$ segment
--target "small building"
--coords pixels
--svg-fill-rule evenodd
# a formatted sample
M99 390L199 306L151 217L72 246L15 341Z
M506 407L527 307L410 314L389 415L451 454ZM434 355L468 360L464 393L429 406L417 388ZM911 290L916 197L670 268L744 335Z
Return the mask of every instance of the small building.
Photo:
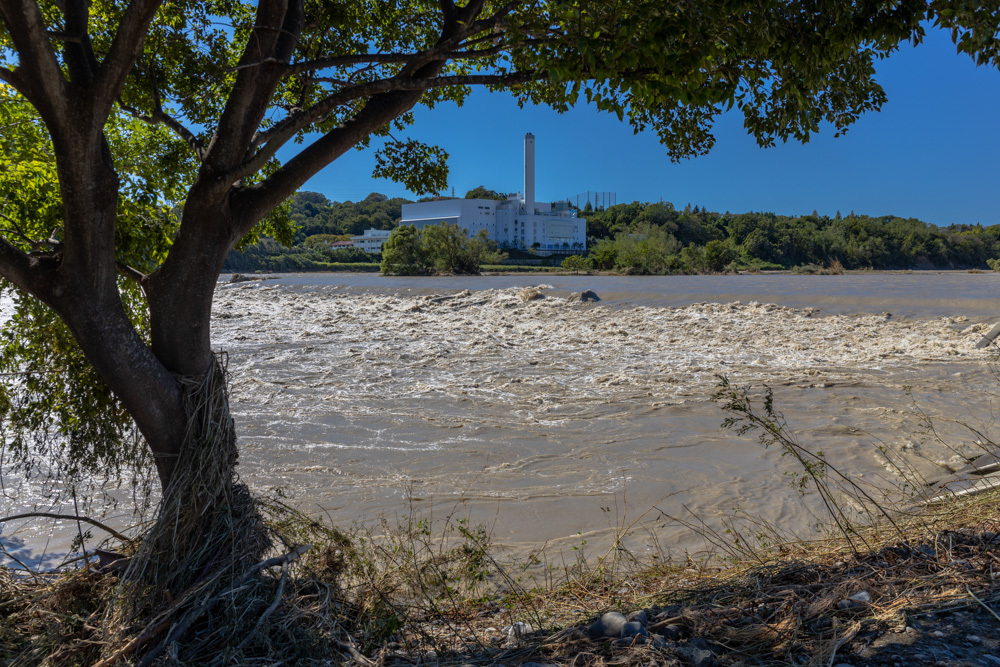
M354 247L355 245L353 240L349 241L339 241L329 244L329 248L341 248Z
M486 229L489 238L506 248L537 249L541 254L586 250L586 220L577 216L577 210L568 202L544 203L534 201L534 135L527 133L524 140L525 165L524 170L524 193L515 194L502 201L483 199L446 199L402 205L401 225L412 225L419 228L429 225L447 223L455 224L472 236Z
M351 243L365 252L372 254L381 254L383 243L388 240L392 230L382 230L371 228L364 231L361 236L351 236Z

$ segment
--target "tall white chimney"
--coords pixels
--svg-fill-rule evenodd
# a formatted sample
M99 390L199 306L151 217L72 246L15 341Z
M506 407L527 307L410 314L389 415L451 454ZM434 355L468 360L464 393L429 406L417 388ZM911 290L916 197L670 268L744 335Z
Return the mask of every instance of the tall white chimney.
M534 214L535 196L535 140L533 134L527 133L524 138L524 186L525 210L528 215Z

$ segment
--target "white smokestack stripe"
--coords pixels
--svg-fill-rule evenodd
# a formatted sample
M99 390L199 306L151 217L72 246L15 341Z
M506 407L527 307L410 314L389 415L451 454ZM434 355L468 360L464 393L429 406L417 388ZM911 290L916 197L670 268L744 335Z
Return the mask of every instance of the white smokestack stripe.
M528 215L534 214L535 198L535 139L533 134L529 132L524 136L524 184L525 210Z

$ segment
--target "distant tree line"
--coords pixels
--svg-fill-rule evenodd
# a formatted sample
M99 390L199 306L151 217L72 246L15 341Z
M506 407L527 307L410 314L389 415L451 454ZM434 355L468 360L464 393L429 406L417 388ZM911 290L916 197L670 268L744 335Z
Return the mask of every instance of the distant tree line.
M638 274L700 273L742 270L792 269L813 272L847 269L1000 269L1000 227L964 224L940 227L912 218L848 214L789 216L766 212L716 213L688 205L681 211L669 203L633 203L586 211L589 254L567 258L563 265L570 270L596 270ZM229 255L225 271L376 270L382 258L354 248L332 248L332 244L362 233L366 229L396 229L400 222L402 205L410 200L373 193L360 202L332 202L317 192L299 192L288 200L289 216L297 227L291 247L266 238ZM436 271L459 273L468 270L460 261L446 265L426 254L417 273ZM479 186L466 193L466 198L504 198L505 194Z
M337 241L346 241L370 228L388 230L396 227L401 217L401 205L410 201L402 198L391 199L379 193L373 193L360 202L332 202L319 193L305 191L297 193L287 200L288 214L296 229L293 242L289 247L269 237L230 253L224 266L225 272L298 272L338 270L377 271L380 256L367 253L356 247L331 247Z
M759 212L737 214L709 212L689 205L681 212L669 203L633 203L590 213L587 217L589 255L566 260L567 268L605 270L637 274L698 273L742 269L795 269L821 272L832 267L851 269L954 269L989 268L1000 265L1000 226L957 225L941 228L913 218L837 214L833 217L818 215L788 216Z
M389 198L383 194L373 193L360 202L331 202L323 194L312 192L298 192L288 200L291 220L298 226L296 241L301 242L311 236L319 234L351 235L361 235L365 229L391 230L396 226L401 217L401 206L411 201L403 198Z
M271 238L265 238L241 251L231 252L224 266L224 271L233 273L262 272L299 272L344 270L355 271L378 271L378 256L369 254L356 247L333 248L320 244L308 244L313 237L308 237L305 243L286 246Z

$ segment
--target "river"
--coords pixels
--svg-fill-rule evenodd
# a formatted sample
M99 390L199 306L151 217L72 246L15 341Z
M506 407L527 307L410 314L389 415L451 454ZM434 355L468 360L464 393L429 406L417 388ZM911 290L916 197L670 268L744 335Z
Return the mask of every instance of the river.
M976 451L973 437L950 421L942 422L943 444L925 434L915 407L938 419L987 423L997 383L986 363L990 353L973 347L998 315L1000 275L920 272L816 276L774 275L642 277L524 275L433 278L389 278L368 274L291 274L272 280L219 285L213 325L213 343L228 354L233 408L242 447L240 476L258 490L281 487L295 505L343 525L418 514L440 519L453 513L489 525L495 541L520 554L543 547L552 560L585 544L591 554L603 553L618 525L638 519L629 548L677 555L706 548L708 540L684 524L703 521L716 530L736 511L800 536L814 535L816 499L801 497L788 481L792 463L777 448L764 449L752 434L740 436L719 427L726 415L710 399L721 373L737 384L770 388L797 441L825 456L854 479L889 489L900 481L887 456L929 479L942 474ZM582 290L593 290L602 300L592 304L576 298ZM538 286L541 298L525 300L523 289Z
M244 453L243 476L256 486L283 486L299 506L343 522L418 512L442 517L454 511L491 524L496 539L520 552L546 543L551 553L607 543L616 526L653 507L645 548L699 549L703 539L665 516L716 522L736 508L806 535L813 520L785 475L790 464L779 452L719 428L725 416L709 399L722 373L738 384L773 387L777 404L801 442L860 478L895 483L879 448L908 460L924 476L934 477L969 453L968 434L951 428L949 447L922 438L912 402L932 415L986 420L996 383L975 343L996 314L998 275L960 273L876 274L834 276L757 275L661 277L519 276L392 278L370 275L305 274L219 287L214 340L229 353L234 407ZM524 302L518 291L541 284L543 298ZM597 305L571 299L587 288L601 296Z

